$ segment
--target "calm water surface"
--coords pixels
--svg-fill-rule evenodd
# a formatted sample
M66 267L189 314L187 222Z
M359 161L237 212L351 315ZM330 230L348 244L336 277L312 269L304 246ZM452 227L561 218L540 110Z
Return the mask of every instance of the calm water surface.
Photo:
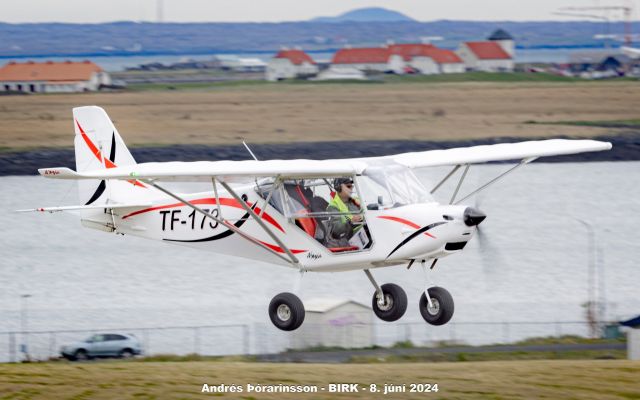
M28 294L28 330L93 329L115 327L187 326L244 323L269 325L266 307L274 294L292 290L297 273L290 269L132 237L125 237L82 228L76 216L68 214L16 214L11 210L44 206L77 204L76 183L32 177L0 177L0 332L20 330L20 294ZM483 225L483 246L475 237L461 254L440 260L430 281L448 289L456 300L455 322L500 321L584 321L583 304L587 301L588 231L577 219L584 220L594 228L598 253L599 298L606 300L605 316L608 320L640 315L640 264L640 242L636 236L640 213L640 162L542 164L534 162L508 176L467 204L475 204L489 215ZM301 298L349 298L369 305L373 289L362 271L339 273L308 273L302 281ZM410 306L402 322L422 322L416 305L424 283L421 268L392 267L373 271L379 282L396 282L407 291ZM505 165L473 166L461 192L465 193L509 167ZM446 174L447 169L424 169L418 174L428 186ZM436 192L441 201L448 201L453 189L454 182Z

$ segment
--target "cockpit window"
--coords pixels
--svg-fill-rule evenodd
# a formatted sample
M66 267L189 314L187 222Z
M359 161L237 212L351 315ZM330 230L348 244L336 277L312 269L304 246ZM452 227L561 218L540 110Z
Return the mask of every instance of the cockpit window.
M349 177L324 177L300 179L287 179L276 181L272 179L267 179L257 182L256 190L263 199L268 199L269 204L302 230L322 244L330 251L334 253L357 251L368 249L372 244L357 188L354 184L354 176ZM340 184L340 179L344 179L349 183Z
M433 202L434 199L409 168L394 162L385 162L387 163L368 167L364 172L360 180L363 198L367 204L377 204L381 208L391 208L416 203L424 203Z

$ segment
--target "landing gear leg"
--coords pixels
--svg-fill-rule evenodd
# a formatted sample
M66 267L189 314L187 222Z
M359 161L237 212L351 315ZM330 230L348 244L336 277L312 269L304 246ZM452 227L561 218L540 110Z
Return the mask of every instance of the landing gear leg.
M452 318L454 311L454 305L453 298L447 290L441 287L435 286L430 288L426 288L420 299L419 305L420 313L427 323L438 326L446 324ZM426 280L427 270L423 260L422 264L425 275L425 282Z
M363 270L376 290L373 295L372 302L372 307L375 314L381 319L388 322L395 321L402 317L406 311L407 305L407 297L405 292L400 286L393 284L386 284L379 286L368 269Z

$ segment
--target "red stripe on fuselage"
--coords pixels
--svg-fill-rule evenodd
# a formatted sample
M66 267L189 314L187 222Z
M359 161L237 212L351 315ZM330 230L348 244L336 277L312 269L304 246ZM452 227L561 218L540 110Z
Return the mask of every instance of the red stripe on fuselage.
M274 245L258 240L256 240L265 246L279 253L285 253L284 249L278 246ZM291 253L296 254L302 253L308 251L306 250L290 249Z
M378 218L385 219L393 221L398 222L411 227L415 229L420 229L420 226L412 222L402 218L390 216L378 216ZM424 234L435 239L436 237L431 234L427 232L424 232Z
M178 203L168 204L149 208L133 212L122 217L123 220L143 213L170 208L186 206L186 204L180 202ZM220 198L220 206L228 206L236 208L243 209L242 205L234 199L230 198ZM194 205L216 205L216 198L202 198L188 202ZM265 212L262 216L262 218L274 226L279 230L285 233L284 229L281 226L274 218ZM255 207L254 212L259 215L261 211L260 207ZM253 205L249 202L246 203L250 207Z

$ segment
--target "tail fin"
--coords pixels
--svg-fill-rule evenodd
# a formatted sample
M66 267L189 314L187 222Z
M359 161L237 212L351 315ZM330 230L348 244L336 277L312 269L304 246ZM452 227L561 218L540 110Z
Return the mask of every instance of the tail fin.
M75 132L75 146L76 170L80 172L90 170L96 170L136 164L135 160L127 148L117 130L103 109L95 106L73 108ZM135 193L135 186L145 187L135 180L133 185L126 182L111 181L107 188L107 182L99 180L80 180L79 185L79 195L81 204L85 205L110 203L109 199L117 201L132 201L139 197Z
M76 168L78 172L103 168L111 168L115 166L123 166L136 164L135 161L109 117L102 108L95 106L73 108L75 132L75 146Z

